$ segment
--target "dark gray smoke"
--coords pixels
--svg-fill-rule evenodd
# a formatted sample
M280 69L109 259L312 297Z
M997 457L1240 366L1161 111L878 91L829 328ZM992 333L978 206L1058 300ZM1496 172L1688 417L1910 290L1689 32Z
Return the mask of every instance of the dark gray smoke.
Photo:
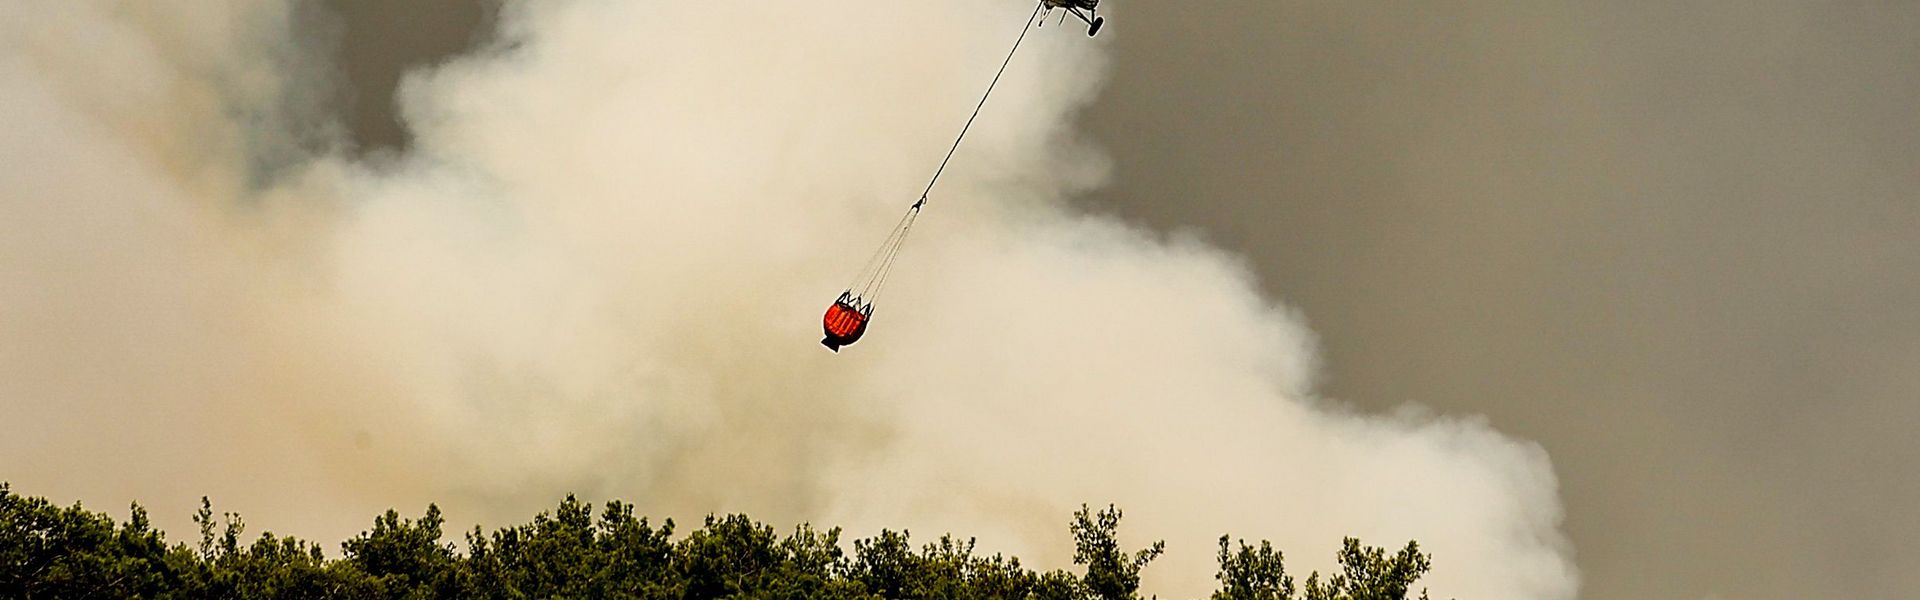
M1908 431L1920 418L1920 278L1920 168L1919 3L1766 0L1741 3L1612 2L1557 5L1515 1L1426 3L1130 2L1113 36L1113 88L1086 112L1086 128L1115 156L1115 181L1082 202L1158 228L1199 230L1249 257L1265 289L1303 310L1324 340L1327 394L1380 409L1411 398L1446 412L1485 412L1498 428L1540 443L1554 456L1588 597L1687 600L1905 597L1920 584L1920 520L1898 518L1920 503L1920 441Z

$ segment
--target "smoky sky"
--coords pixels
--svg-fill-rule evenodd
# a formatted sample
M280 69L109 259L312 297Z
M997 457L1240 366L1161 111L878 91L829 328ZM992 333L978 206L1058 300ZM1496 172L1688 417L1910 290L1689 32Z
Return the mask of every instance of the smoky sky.
M1301 572L1333 566L1326 551L1347 534L1388 545L1411 539L1447 559L1422 582L1441 597L1572 599L1580 582L1550 453L1477 414L1406 405L1367 411L1322 393L1317 337L1298 310L1264 292L1245 259L1190 235L1168 236L1068 203L1113 182L1114 162L1079 123L1112 74L1110 47L1058 26L1031 36L934 197L940 219L923 220L871 330L853 353L819 349L819 313L915 190L995 69L1022 16L968 0L925 2L914 12L940 28L903 28L862 0L761 3L514 2L436 15L328 11L302 1L218 0L166 8L108 0L0 7L0 128L19 133L0 142L0 307L1 475L24 491L100 509L145 501L160 528L179 534L199 494L275 532L330 543L363 529L367 514L439 503L458 530L520 520L566 493L628 499L651 515L697 520L703 513L745 511L782 528L801 522L965 534L1044 569L1071 565L1071 544L1060 522L1084 502L1126 506L1128 545L1164 538L1170 550L1141 581L1150 594L1196 598L1214 588L1213 548L1221 533L1274 541ZM357 65L360 55L402 55L396 65ZM1179 336L1141 322L1176 315Z
M1542 443L1555 460L1586 598L1712 598L1895 597L1920 586L1918 442L1910 431L1920 418L1920 210L1914 189L1920 182L1920 5L1888 2L1624 2L1569 6L1516 3L1113 2L1104 39L1114 53L1107 90L1081 118L1114 163L1114 182L1079 200L1081 206L1180 235L1197 235L1246 255L1270 294L1298 307L1320 336L1328 395L1379 409L1414 401L1449 412L1486 413L1499 428ZM466 40L476 11L464 0L406 3L344 3L351 33L429 13L459 16L410 36ZM410 52L353 55L347 66L380 76L457 49L444 45ZM374 111L359 115L359 139L401 144L401 129ZM938 26L902 17L901 27Z
M1379 411L1414 402L1451 414L1486 414L1500 431L1540 443L1552 458L1585 598L1709 598L1895 597L1920 586L1920 525L1911 508L1920 504L1920 445L1909 430L1920 421L1920 246L1919 176L1920 5L1886 2L1621 2L1571 8L1516 2L1449 3L1151 2L1109 1L1106 87L1077 117L1111 162L1110 181L1074 202L1174 237L1198 236L1245 256L1268 295L1296 308L1318 335L1324 394ZM362 154L405 151L409 138L394 97L405 72L449 60L488 41L492 5L468 0L397 2L335 0L339 30L325 28L346 84L335 103ZM898 10L899 28L940 27Z

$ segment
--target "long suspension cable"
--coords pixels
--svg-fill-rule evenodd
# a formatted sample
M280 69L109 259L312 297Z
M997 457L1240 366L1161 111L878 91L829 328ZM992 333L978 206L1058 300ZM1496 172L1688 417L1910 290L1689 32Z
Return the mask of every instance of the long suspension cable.
M928 183L922 194L910 208L888 238L869 260L856 277L855 285L849 285L850 291L858 291L857 297L863 297L869 305L876 299L919 213L927 202L931 192L942 175L1007 70L1044 6L1044 2L1037 2L1034 11L1023 24L1022 30L990 84ZM865 275L865 285L860 285L861 275Z
M918 209L926 203L928 196L942 174L989 98L1023 42L1027 34L1032 28L1033 20L1037 18L1046 3L1037 1L1034 11L1023 26L1021 33L981 99L925 189L922 195L914 205L914 209Z

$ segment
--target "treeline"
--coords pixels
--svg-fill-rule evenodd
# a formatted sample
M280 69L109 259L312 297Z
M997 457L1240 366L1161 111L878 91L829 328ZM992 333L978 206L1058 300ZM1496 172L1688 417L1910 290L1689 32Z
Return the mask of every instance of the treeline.
M851 555L844 550L839 528L822 531L803 524L784 536L744 515L708 516L701 527L676 538L674 522L636 517L633 506L613 500L599 510L570 496L530 522L487 532L477 527L465 535L466 552L443 540L441 512L431 504L419 519L406 519L391 510L374 519L372 529L342 543L340 559L329 559L318 544L268 533L244 542L245 520L233 513L216 516L205 497L194 519L199 526L198 544L168 543L136 502L124 524L76 505L62 508L42 498L17 495L0 482L0 598L526 598L767 599L1020 598L1054 600L1114 600L1138 598L1141 571L1165 550L1160 541L1138 550L1123 550L1116 537L1122 513L1114 508L1076 511L1069 526L1079 572L1031 570L1016 558L978 553L973 540L947 536L916 546L904 530L853 541ZM1325 578L1315 573L1299 584L1286 571L1282 554L1265 541L1255 546L1221 537L1218 548L1220 600L1403 600L1431 563L1415 542L1392 554L1348 538L1337 554L1342 570Z

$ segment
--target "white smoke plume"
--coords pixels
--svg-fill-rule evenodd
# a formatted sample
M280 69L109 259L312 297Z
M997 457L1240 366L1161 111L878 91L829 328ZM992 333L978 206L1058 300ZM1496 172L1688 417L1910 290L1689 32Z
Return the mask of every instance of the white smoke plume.
M0 476L20 489L109 509L140 498L177 531L200 494L280 532L333 541L360 530L377 510L438 502L459 522L494 525L522 519L566 493L631 499L653 515L745 511L776 524L810 520L868 535L885 526L967 534L1045 567L1070 567L1066 518L1082 501L1126 508L1125 536L1136 544L1166 538L1170 553L1146 572L1149 591L1180 598L1210 591L1215 537L1272 538L1299 569L1324 568L1343 534L1390 546L1414 538L1435 554L1434 595L1482 599L1573 598L1577 585L1550 463L1540 447L1500 435L1481 419L1425 414L1361 415L1314 396L1314 340L1300 317L1259 294L1239 260L1198 241L1160 236L1071 210L1063 199L1102 184L1106 163L1072 127L1074 111L1095 99L1105 69L1101 46L1070 28L1034 31L934 196L865 340L837 356L818 347L819 314L914 196L1011 42L1028 7L1015 1L925 1L904 14L870 2L533 2L508 4L497 46L409 78L399 99L418 143L404 156L355 160L313 115L328 70L302 30L326 22L288 3L233 1L186 4L80 1L0 4L0 359Z

